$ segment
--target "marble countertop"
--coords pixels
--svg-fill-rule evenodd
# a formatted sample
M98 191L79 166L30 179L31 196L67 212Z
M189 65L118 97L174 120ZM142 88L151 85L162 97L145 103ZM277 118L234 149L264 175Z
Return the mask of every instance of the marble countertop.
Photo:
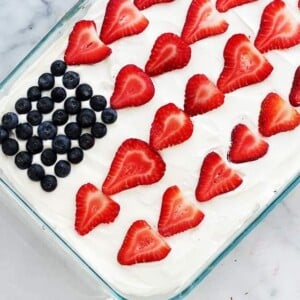
M241 300L245 299L254 300L293 300L300 299L300 287L299 283L300 273L300 188L298 185L288 196L270 215L228 255L186 299L191 300ZM99 288L95 280L87 275L70 260L59 254L61 250L40 239L38 229L34 228L19 217L19 208L7 204L6 194L0 194L0 237L1 241L0 254L0 279L1 299L10 300L53 300L83 300L92 299L96 300L105 299L105 296L99 294ZM0 76L0 82L56 22L77 0L12 0L8 1L0 0L1 7L0 14L0 55L1 59Z

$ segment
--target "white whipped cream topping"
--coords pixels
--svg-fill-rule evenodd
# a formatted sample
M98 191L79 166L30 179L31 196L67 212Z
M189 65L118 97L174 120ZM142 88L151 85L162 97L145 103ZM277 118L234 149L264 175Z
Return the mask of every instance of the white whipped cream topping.
M203 158L212 150L217 151L225 160L230 143L231 130L238 123L243 122L257 133L258 127L258 117L262 100L271 91L276 92L287 100L295 70L300 63L300 45L284 51L271 51L265 55L274 67L273 73L263 82L243 88L226 95L224 106L203 115L194 117L194 134L185 143L163 150L161 154L167 165L166 173L160 182L149 186L143 186L122 192L112 197L121 205L121 212L113 224L101 225L84 237L78 235L74 229L75 205L75 194L82 184L90 182L101 188L115 153L121 142L130 137L140 138L148 142L151 123L157 108L171 101L183 108L184 92L187 80L196 73L204 73L215 83L223 67L223 48L229 37L236 33L245 33L253 42L258 31L262 10L270 1L261 0L231 10L223 15L230 25L226 33L199 41L192 45L192 58L188 66L153 78L156 90L155 97L147 104L140 107L118 110L119 117L116 123L108 126L108 134L85 153L84 162L72 167L71 174L65 179L58 179L58 187L53 193L45 193L38 184L29 180L25 171L18 170L12 158L0 154L1 169L11 184L29 204L104 280L125 297L132 299L147 297L151 299L165 299L175 295L190 284L205 268L276 196L299 173L300 159L300 129L278 134L266 139L270 145L267 155L257 161L240 164L229 164L242 175L244 183L234 191L217 197L206 203L197 202L194 195ZM136 219L145 219L156 229L159 216L162 196L166 188L175 184L181 188L186 198L196 204L205 214L204 220L198 227L166 239L173 250L163 261L122 267L117 261L116 256L128 228ZM80 74L82 83L86 82L92 85L95 94L101 94L109 98L113 91L115 77L122 66L131 63L143 68L149 56L154 41L162 33L169 31L180 35L190 1L177 0L172 3L157 5L143 11L150 23L147 29L139 35L122 39L110 45L113 51L111 56L99 64L68 67ZM52 61L63 56L72 26L71 24L56 42L41 55L14 84L2 101L1 114L13 110L16 99L26 95L27 88L36 84L39 75L49 70ZM98 0L91 6L84 18L95 20L99 32L101 26L107 1ZM299 20L300 15L295 6L295 1L285 0ZM56 78L56 85L61 85L61 78ZM48 173L54 171L47 168Z

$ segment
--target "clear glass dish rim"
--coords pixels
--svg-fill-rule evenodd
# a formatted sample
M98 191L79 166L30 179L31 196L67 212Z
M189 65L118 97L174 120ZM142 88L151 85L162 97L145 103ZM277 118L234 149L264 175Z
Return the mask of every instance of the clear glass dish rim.
M184 299L219 263L219 262L237 246L243 238L251 232L274 208L278 204L300 183L300 173L290 182L266 208L262 210L260 214L240 233L235 237L233 241L229 243L207 267L183 290L178 294L169 300L175 300ZM109 292L117 299L120 300L127 299L122 296L103 279L85 260L81 258L80 254L75 251L34 209L14 190L0 175L0 185L6 189L20 205L30 216L48 229L56 238L59 243L72 254L74 258L81 262L86 269L87 269L108 288ZM29 61L44 44L65 24L78 13L78 11L86 5L95 1L96 0L78 0L71 8L52 28L32 49L17 65L0 83L0 91L4 89L22 68L25 63Z

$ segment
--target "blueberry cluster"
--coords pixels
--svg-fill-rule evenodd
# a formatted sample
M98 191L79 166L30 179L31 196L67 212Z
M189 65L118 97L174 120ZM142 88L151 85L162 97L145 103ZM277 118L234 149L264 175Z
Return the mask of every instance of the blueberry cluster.
M107 125L115 122L117 118L117 112L113 109L108 107L105 97L93 94L93 89L89 84L81 83L79 74L72 71L67 71L67 67L64 61L58 60L51 64L50 72L42 74L38 79L38 85L30 87L27 91L27 97L18 99L15 104L15 112L7 112L2 116L0 128L0 142L4 155L15 156L15 165L22 170L27 170L28 177L32 180L40 182L42 189L49 192L54 190L57 186L57 176L62 178L68 176L71 170L71 164L77 164L81 162L84 156L83 150L87 150L93 147L95 139L104 137L107 132ZM45 167L54 166L54 175L46 174ZM55 86L56 77L62 77L62 86ZM67 97L66 90L75 90L74 96ZM40 155L40 162L34 163L34 155ZM22 140L25 144L24 150L19 146ZM50 147L45 146L50 139ZM89 105L82 104L89 100ZM24 122L20 120L24 116ZM63 154L65 158L60 159ZM57 105L61 107L55 109ZM60 126L64 126L62 131Z

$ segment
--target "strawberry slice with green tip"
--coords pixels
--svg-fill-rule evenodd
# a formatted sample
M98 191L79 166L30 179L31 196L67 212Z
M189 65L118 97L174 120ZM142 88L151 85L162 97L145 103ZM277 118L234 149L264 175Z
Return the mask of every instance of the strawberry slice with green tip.
M267 60L251 43L247 37L243 34L235 34L228 40L224 49L224 67L217 82L218 88L224 93L228 93L245 86L263 81L263 80L269 76L273 69L272 65Z
M291 105L296 106L300 106L300 67L299 65L297 69L296 69L293 81L291 90L289 94L289 100L291 104Z
M145 69L146 73L150 76L154 76L162 74L176 69L180 69L184 67L189 63L191 56L191 48L178 36L172 33L164 33L157 38L152 49L150 57L146 64Z
M113 94L110 100L111 108L118 109L135 106L139 106L144 104L151 100L154 96L155 90L153 83L151 79L143 70L138 67L134 65L130 64L123 67L119 72L116 78L115 86Z
M193 116L200 114L203 114L219 107L224 103L224 99L225 97L223 93L217 88L213 82L208 79L206 75L202 74L196 74L189 79L186 86L185 95L184 110L188 115Z
M251 2L258 1L256 0L217 0L216 3L216 7L219 12L225 12L232 8L246 4Z
M234 190L241 185L243 181L236 171L229 167L223 160L216 152L211 152L205 157L201 168L199 180L196 189L196 199L201 202L207 201L217 196Z
M256 160L262 157L267 153L269 146L267 142L263 140L260 136L254 134L246 125L242 124L238 124L233 128L231 136L231 146L228 153L228 159L232 162L236 163L240 163L252 161Z
M158 109L155 115L151 126L150 135L150 144L153 148L157 150L161 150L168 147L182 143L190 138L193 132L193 124L189 116L182 110L172 103L168 103Z
M225 32L228 28L228 24L222 17L216 9L210 0L193 0L190 5L186 18L185 23L181 35L182 39L188 44L192 44L199 40L203 39L207 37L220 34Z
M285 3L281 0L274 0L266 6L262 14L260 26L259 30L254 43L257 49L259 49L263 53L275 49L284 49L292 47L296 45L300 44L300 25L299 18L294 17L287 7Z
M268 137L278 133L292 130L296 128L300 123L300 115L294 107L290 106L288 102L284 101L278 94L274 93L269 93L263 101L261 105L261 109L259 117L259 131L263 136Z
M150 185L160 180L164 175L166 166L160 155L148 144L140 139L130 138L123 142L117 151L113 160L108 174L103 184L102 189L106 195L111 195L139 185Z
M83 20L76 23L70 35L68 45L64 57L66 64L71 65L87 64L91 64L99 62L103 60L111 54L111 49L107 46L99 39L94 21Z
M98 225L102 223L109 223L113 222L118 215L120 210L119 204L114 201L109 197L104 194L96 187L92 183L87 183L80 187L77 193L76 198L76 212L75 229L80 235L84 235L88 233Z
M183 195L178 186L171 186L164 192L159 220L158 225L158 230L161 235L165 237L168 237L195 227L199 225L204 218L204 214L193 204L184 199Z
M134 3L138 9L142 10L147 8L153 5L161 3L167 3L175 1L173 0L134 0Z
M162 237L144 220L136 220L130 227L119 250L117 258L119 263L122 265L133 265L133 264L150 262L159 261L163 259L168 255L171 250L170 246L166 243Z

